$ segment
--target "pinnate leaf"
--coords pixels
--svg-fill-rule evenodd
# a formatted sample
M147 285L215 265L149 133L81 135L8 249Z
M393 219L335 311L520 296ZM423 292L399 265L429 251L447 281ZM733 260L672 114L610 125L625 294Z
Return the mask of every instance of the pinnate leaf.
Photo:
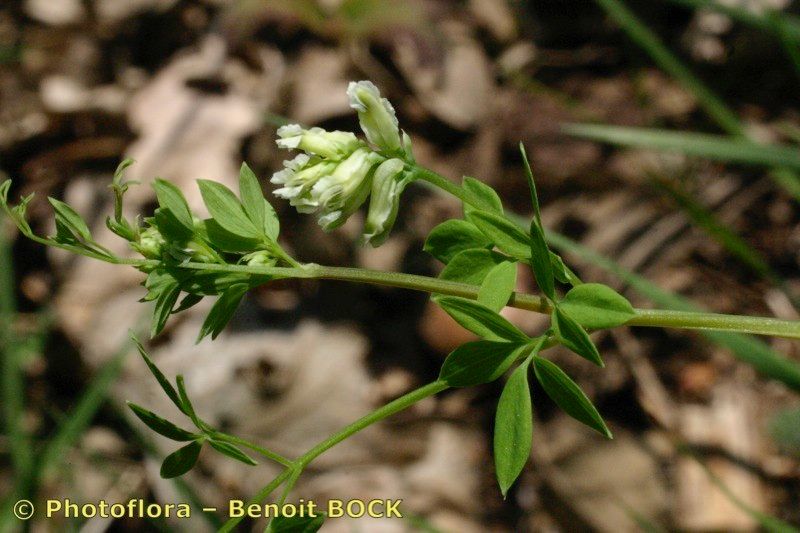
M158 382L162 389L174 404L183 412L183 405L179 397L178 393L165 376L157 367L136 336L132 335L132 338L141 356L151 372Z
M162 331L176 303L181 291L180 287L176 281L171 283L166 283L158 289L160 289L157 295L151 323L151 337L154 337Z
M92 239L90 231L86 223L79 214L72 209L69 205L52 197L48 199L54 209L55 213L56 224L70 233L77 239L87 241L91 241Z
M255 174L246 163L243 163L240 169L239 182L240 195L243 208L246 214L256 228L263 228L266 216L266 212L263 193L259 182Z

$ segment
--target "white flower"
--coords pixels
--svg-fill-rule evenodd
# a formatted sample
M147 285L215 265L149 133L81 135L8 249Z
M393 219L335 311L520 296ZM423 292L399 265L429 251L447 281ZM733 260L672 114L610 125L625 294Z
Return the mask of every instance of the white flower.
M325 158L340 159L348 155L363 144L353 133L338 131L329 132L319 127L314 127L307 130L296 124L281 126L276 132L280 138L276 141L279 147L287 149L298 149Z
M350 102L350 106L358 112L360 125L370 143L383 150L397 151L402 149L399 127L394 108L386 98L382 98L377 87L370 81L350 82L347 91Z
M360 148L341 163L337 165L335 170L329 175L321 177L313 186L311 192L312 197L321 210L319 221L320 225L327 231L339 226L366 201L370 191L372 169L384 159L368 148Z
M411 177L405 171L405 163L400 159L394 158L381 163L375 171L373 178L369 208L364 228L363 239L364 243L369 243L376 247L382 244L388 236L394 224L398 212L400 196Z
M332 173L337 168L337 163L325 161L318 158L312 158L305 154L300 154L292 160L284 161L284 170L275 173L270 181L275 184L284 185L273 192L277 196L289 200L291 205L297 208L299 213L310 213L316 211L319 206L318 202L312 195L312 189L319 179Z
M274 174L270 182L281 185L273 194L287 200L301 213L319 212L319 224L327 231L337 228L372 195L365 227L364 240L376 246L386 239L397 215L399 197L412 175L404 170L407 163L414 164L410 139L405 133L401 134L395 112L388 100L382 98L376 86L368 81L350 82L348 92L351 107L358 112L360 124L370 144L360 141L353 133L337 131L329 132L317 127L305 129L295 124L278 128L278 147L303 151L292 160L284 161L284 169Z

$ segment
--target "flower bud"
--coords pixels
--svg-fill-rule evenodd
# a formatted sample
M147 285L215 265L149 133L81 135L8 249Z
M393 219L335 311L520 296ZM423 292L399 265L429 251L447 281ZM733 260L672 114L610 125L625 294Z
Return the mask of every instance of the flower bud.
M193 239L191 239L181 251L183 254L187 254L190 261L201 263L214 263L217 259L213 253L205 243L201 243Z
M276 141L279 147L287 149L298 149L324 158L339 159L346 157L363 144L353 133L338 131L329 132L319 127L314 127L307 130L296 124L281 126L276 132L280 138Z
M365 81L350 82L347 91L350 101L350 106L358 112L360 125L369 142L381 149L394 152L400 150L402 146L398 122L393 106L386 98L381 98L379 90L372 82Z
M249 266L266 266L270 267L276 265L277 259L269 252L265 250L261 250L245 255L242 259L243 262Z
M153 226L141 231L139 241L135 243L131 243L131 246L148 259L160 259L166 242L164 238L158 230Z
M387 160L378 166L373 176L370 203L364 229L363 242L372 244L375 248L382 244L388 236L394 224L398 212L400 196L404 188L410 180L410 176L404 171L405 163L400 159L395 158Z

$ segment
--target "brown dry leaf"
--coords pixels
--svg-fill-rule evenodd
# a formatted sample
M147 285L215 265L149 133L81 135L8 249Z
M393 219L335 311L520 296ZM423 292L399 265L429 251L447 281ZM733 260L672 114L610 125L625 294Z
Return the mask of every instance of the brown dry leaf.
M679 412L681 432L689 443L699 446L717 447L744 462L752 461L760 456L759 437L757 430L761 425L756 418L757 397L749 387L745 387L740 383L726 382L715 389L709 406L686 405ZM749 531L757 528L754 519L729 499L717 486L697 459L687 456L678 459L676 468L677 496L675 512L678 525L689 530ZM721 457L712 457L703 461L708 469L729 490L750 507L759 511L763 510L763 488L757 475L745 468Z
M483 49L469 34L466 28L457 23L442 23L441 31L444 41L441 62L430 62L420 43L409 38L399 38L394 50L395 61L420 102L425 108L439 119L456 129L467 130L477 126L492 108L494 84L491 65Z
M563 414L536 433L534 445L535 468L556 496L555 502L548 504L547 512L563 519L562 525L570 529L583 524L595 531L606 533L638 530L629 510L634 509L638 515L657 524L669 505L667 481L658 462L633 435L616 429L613 441L587 434L589 430L580 426L572 419Z

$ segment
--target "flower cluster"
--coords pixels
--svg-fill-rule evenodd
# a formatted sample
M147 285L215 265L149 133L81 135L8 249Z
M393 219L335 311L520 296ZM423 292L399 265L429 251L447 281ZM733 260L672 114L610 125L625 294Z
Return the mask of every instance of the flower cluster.
M370 199L362 240L376 246L385 241L396 219L401 193L413 176L406 166L413 161L408 135L400 131L394 109L387 99L381 97L377 87L369 81L350 82L347 92L351 107L358 112L360 125L368 142L360 141L352 132L328 131L317 127L305 129L295 124L279 127L277 144L282 148L302 151L295 159L284 161L284 169L274 174L270 182L281 185L274 194L287 200L301 213L319 212L319 223L327 232L339 226L363 204Z

